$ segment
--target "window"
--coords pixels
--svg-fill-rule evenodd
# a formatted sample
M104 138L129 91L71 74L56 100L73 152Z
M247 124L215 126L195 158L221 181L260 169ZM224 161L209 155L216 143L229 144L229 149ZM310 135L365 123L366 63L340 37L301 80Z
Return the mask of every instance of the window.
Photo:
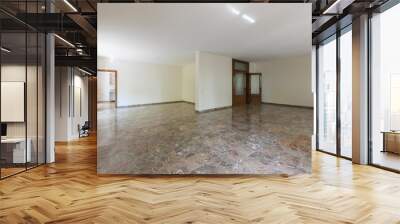
M317 136L317 146L318 150L326 152L350 159L352 156L352 27L349 25L331 37L319 44L317 52L317 63L318 67L317 82L317 113L318 117Z
M319 46L318 51L318 106L317 104L318 110L318 149L331 153L336 153L336 90L336 39L335 36Z
M342 31L340 38L340 123L340 155L345 157L352 158L352 38L351 25Z
M381 13L374 15L371 19L371 32L372 46L371 52L372 64L371 78L370 119L371 123L370 128L370 136L372 143L370 151L370 159L372 164L396 170L400 170L400 65L399 61L400 43L400 33L398 27L400 19L400 6L399 4Z

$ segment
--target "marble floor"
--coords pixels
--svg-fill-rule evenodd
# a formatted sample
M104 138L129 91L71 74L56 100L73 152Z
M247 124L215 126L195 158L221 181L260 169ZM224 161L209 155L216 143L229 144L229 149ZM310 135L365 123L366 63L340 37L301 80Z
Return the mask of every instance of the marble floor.
M313 109L300 108L263 104L229 108L205 113L195 113L193 104L183 103L172 103L137 107L119 108L109 107L102 105L98 113L98 124L97 139L98 143L97 168L99 174L245 174L281 174L292 175L311 171L311 140L313 121Z

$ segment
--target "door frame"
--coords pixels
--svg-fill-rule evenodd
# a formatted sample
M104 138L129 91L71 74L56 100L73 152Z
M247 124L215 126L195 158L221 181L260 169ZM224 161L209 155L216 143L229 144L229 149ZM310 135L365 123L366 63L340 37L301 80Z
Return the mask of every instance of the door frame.
M98 72L106 72L113 73L115 77L115 108L119 107L118 106L118 71L114 69L97 69ZM96 94L96 98L97 100L97 96ZM96 99L96 103L97 105L97 101Z
M235 94L234 81L234 77L236 72L241 72L245 73L246 84L245 95L245 104L248 104L249 102L250 97L249 86L249 70L250 64L249 62L236 59L232 59L232 105L235 106L234 101ZM246 70L241 70L235 69L235 64L236 62L246 64Z

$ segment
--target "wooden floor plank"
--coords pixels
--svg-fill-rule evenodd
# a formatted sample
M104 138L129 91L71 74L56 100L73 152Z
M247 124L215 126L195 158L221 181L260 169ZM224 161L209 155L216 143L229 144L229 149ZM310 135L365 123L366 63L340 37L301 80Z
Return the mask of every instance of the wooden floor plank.
M31 170L4 180L0 182L0 223L375 223L400 223L400 175L368 166L355 165L348 161L318 152L313 152L313 173L288 177L278 176L167 176L100 176L96 175L96 140L94 136L65 144L57 144L56 153L57 162Z

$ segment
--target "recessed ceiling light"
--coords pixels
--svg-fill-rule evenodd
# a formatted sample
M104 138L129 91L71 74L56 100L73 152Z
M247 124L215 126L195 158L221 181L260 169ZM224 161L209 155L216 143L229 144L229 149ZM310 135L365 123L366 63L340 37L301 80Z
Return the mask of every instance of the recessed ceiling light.
M64 3L68 5L73 11L78 12L78 11L68 0L64 0Z
M236 15L240 15L240 11L232 7L231 8L232 13Z
M243 14L242 17L244 19L251 23L255 23L255 20L249 16L245 14Z
M333 4L332 4L325 10L324 10L322 14L326 14L330 13L330 11L336 7L337 7L337 5L342 1L340 0L335 0L337 1L333 2Z
M75 45L74 45L70 42L60 36L56 34L53 35L68 45L74 48L75 48Z
M78 71L79 70L84 73L88 75L92 75L93 74L89 72L78 67Z
M2 52L3 51L7 53L10 53L12 51L6 48L2 47L0 48Z

